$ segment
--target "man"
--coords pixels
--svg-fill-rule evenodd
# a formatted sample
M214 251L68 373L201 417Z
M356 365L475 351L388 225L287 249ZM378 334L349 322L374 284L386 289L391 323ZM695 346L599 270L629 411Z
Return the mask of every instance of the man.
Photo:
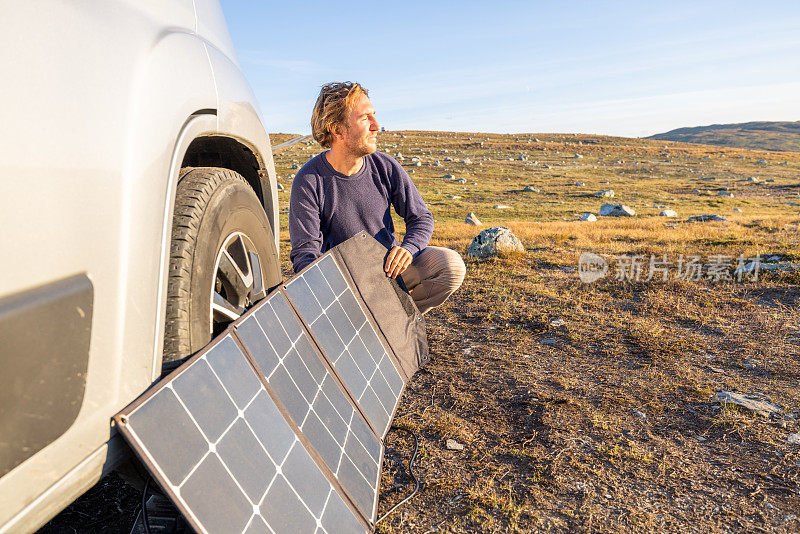
M329 149L313 158L302 167L294 178L290 201L289 226L292 248L290 255L294 270L298 272L326 251L362 231L366 231L389 249L383 266L387 276L394 278L400 275L420 311L424 313L441 304L462 284L466 268L459 254L447 248L427 246L433 231L433 218L419 192L402 166L389 155L376 151L377 136L380 129L366 89L356 83L328 83L322 87L313 111L311 123L313 137L322 146ZM402 243L397 242L390 211L392 207L405 220L406 232Z

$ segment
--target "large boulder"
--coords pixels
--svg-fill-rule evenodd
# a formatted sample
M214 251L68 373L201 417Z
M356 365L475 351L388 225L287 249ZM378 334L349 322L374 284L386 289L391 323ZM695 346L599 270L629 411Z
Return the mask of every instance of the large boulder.
M621 217L634 216L636 212L631 208L627 206L620 204L605 203L601 207L599 211L599 216L616 217Z
M495 255L503 255L526 252L522 243L507 227L494 227L482 231L472 242L466 255L483 258Z

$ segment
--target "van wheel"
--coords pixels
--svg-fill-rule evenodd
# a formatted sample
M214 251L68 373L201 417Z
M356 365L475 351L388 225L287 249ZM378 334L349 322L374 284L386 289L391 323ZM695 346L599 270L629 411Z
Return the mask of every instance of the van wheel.
M171 243L163 362L166 369L201 349L282 280L272 232L264 210L255 193L240 174L228 169L207 167L182 169L176 196Z

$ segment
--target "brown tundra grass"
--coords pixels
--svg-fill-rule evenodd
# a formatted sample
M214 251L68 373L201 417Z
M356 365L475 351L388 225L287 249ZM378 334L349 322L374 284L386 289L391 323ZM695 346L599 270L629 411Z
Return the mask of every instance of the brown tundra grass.
M738 257L781 255L782 262L800 262L800 209L788 203L800 203L800 155L622 138L543 134L508 135L423 132L385 132L380 150L400 154L437 220L433 243L463 253L468 273L461 291L427 318L432 362L412 379L401 402L394 424L415 431L421 442L415 470L421 481L421 492L378 526L379 532L698 531L800 531L800 446L787 443L788 436L800 430L800 328L798 272L762 273L757 281L676 280L673 267L667 280L617 280L615 271L594 284L582 284L575 269L581 251L596 252L613 264L617 257L633 254L676 261L680 255L723 256L734 269ZM412 444L401 433L389 432L379 516L413 489L406 467ZM485 226L508 226L521 240L527 252L513 257L482 260L465 258L469 244L481 229L462 222L473 211ZM710 401L719 390L764 394L783 409L771 420ZM322 149L303 142L276 156L285 226L292 170ZM626 203L638 216L577 223L580 212L596 211L603 202ZM686 223L688 216L715 213L728 222ZM282 228L284 270L290 275L288 233ZM465 445L463 452L445 449L447 438ZM678 211L678 218L659 217L662 205ZM614 199L593 197L595 191L614 189ZM463 185L443 176L467 179ZM541 192L522 192L527 184ZM718 196L723 187L734 196Z

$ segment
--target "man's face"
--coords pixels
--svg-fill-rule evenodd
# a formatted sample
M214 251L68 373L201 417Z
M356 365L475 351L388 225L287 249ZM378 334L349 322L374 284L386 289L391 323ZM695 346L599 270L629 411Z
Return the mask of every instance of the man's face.
M336 137L348 153L356 157L362 157L375 152L377 148L377 136L380 128L375 116L375 111L368 97L362 94L355 101L353 108L349 110L344 123L339 129L339 133Z

